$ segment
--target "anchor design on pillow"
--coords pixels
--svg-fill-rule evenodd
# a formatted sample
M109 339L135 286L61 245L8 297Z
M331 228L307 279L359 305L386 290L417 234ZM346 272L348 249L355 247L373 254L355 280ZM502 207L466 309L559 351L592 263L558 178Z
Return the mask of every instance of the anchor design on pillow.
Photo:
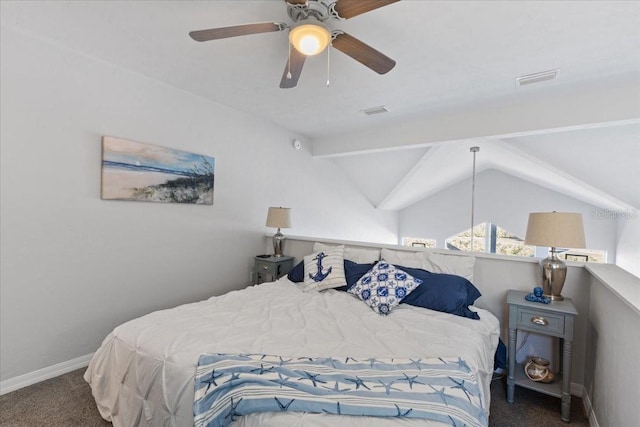
M319 252L315 259L313 260L317 260L317 272L313 275L310 273L308 274L310 278L316 282L320 282L324 280L332 271L332 267L330 267L323 273L322 259L326 257L326 256L323 252Z

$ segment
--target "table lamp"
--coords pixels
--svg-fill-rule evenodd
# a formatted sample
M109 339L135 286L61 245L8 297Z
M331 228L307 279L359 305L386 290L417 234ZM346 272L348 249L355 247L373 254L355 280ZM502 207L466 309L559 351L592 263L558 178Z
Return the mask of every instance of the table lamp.
M281 228L291 228L291 208L275 207L269 207L266 225L268 227L277 228L277 232L274 234L273 239L274 257L282 257L285 237L281 232Z
M524 243L529 245L550 247L550 256L540 262L542 269L542 286L545 296L550 297L552 301L564 300L561 293L565 281L567 270L565 262L557 258L557 248L585 248L585 242L582 215L578 213L553 212L529 213L528 224Z

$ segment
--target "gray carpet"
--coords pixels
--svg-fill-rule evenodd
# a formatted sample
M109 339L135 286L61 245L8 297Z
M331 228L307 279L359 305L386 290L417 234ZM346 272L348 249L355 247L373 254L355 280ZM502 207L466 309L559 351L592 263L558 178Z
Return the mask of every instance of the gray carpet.
M100 417L88 386L82 378L84 368L34 385L17 391L0 396L0 425L8 427L36 426L87 427L112 425ZM506 404L506 385L504 378L493 380L491 387L491 413L489 425L497 427L516 426L532 427L545 426L567 426L560 419L560 399L540 394L532 391L516 387L515 404ZM571 424L575 426L589 426L588 420L584 412L582 400L573 396L571 412Z

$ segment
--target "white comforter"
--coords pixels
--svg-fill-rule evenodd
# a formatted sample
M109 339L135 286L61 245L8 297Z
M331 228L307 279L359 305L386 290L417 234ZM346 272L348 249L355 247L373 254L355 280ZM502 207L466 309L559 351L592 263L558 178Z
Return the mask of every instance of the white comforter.
M200 302L152 313L119 326L107 336L93 358L84 377L90 385L101 415L116 426L193 426L194 377L199 356L204 353L262 353L286 356L351 357L462 357L476 374L484 393L483 400L488 412L490 399L489 388L493 367L493 359L499 336L499 322L490 312L477 308L481 320L473 320L402 304L388 316L381 316L350 294L333 290L316 293L303 293L297 285L284 278L274 283L262 284ZM424 420L380 419L322 414L265 413L243 416L234 424L241 426L396 426L425 425Z

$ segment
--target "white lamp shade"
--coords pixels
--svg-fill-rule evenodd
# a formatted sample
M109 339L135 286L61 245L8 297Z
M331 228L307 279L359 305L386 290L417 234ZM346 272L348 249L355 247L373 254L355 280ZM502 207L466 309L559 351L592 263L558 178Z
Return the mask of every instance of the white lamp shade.
M278 228L291 228L291 208L273 207L269 207L267 219L266 224L267 227Z
M552 247L573 248L585 248L585 240L582 216L580 213L545 212L543 213L530 213L529 216L527 230L524 243L528 245Z
M328 45L331 39L331 35L327 29L319 25L311 24L304 24L291 29L289 35L290 43L300 52L309 56L321 53Z

